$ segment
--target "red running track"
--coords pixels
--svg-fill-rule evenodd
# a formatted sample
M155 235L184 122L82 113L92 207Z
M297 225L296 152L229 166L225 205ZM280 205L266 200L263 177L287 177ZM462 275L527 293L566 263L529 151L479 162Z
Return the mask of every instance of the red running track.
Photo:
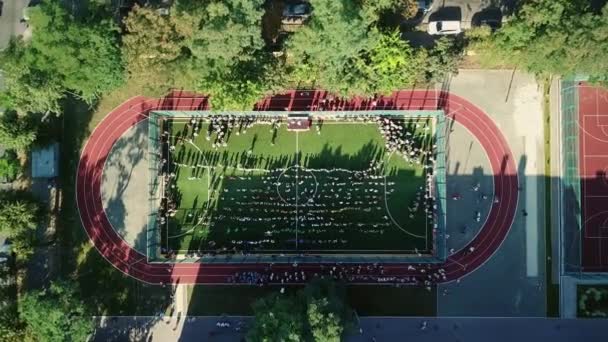
M581 181L581 203L583 227L581 241L581 264L583 272L608 272L608 266L608 90L581 83L578 87L579 127L579 151L579 169Z
M147 113L153 110L195 110L206 109L206 99L192 94L174 93L163 99L152 99L141 97L132 98L110 112L92 133L82 152L77 172L76 196L82 223L93 244L103 257L123 273L145 282L155 284L179 282L183 284L209 284L226 283L229 277L237 272L250 271L264 272L268 264L215 264L189 263L167 264L147 262L146 256L138 252L128 245L112 227L105 213L101 195L101 186L104 164L113 145L126 131L147 117ZM514 220L518 198L518 182L516 166L507 142L494 122L480 109L466 100L453 94L431 90L409 90L396 92L391 96L378 99L373 105L370 99L336 100L336 109L356 110L361 109L444 109L448 117L468 129L477 139L488 155L494 176L494 194L500 197L500 202L492 207L483 228L466 247L450 256L444 264L426 265L424 272L417 265L401 264L384 264L384 277L407 277L422 280L426 279L425 275L442 269L446 277L439 282L449 282L462 277L480 267L497 251L507 235ZM256 108L267 110L284 110L313 109L328 94L320 91L295 91L263 100ZM300 264L297 271L319 272L321 264ZM290 264L273 265L273 272L293 270ZM416 266L417 270L408 270L408 266ZM474 251L470 253L469 248L474 246Z

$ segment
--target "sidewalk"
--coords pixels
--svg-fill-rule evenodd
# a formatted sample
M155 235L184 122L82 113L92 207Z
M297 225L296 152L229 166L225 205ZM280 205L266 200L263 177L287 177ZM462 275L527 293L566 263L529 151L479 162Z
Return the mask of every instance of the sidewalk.
M379 342L407 341L411 342L462 341L470 342L477 341L483 342L490 341L494 342L531 341L572 342L570 341L602 342L606 340L605 320L573 320L534 318L472 318L372 317L361 317L360 324L363 334L356 331L344 339L348 342L368 342L374 338ZM92 341L123 341L127 340L160 341L181 341L238 342L244 339L245 334L235 329L238 322L251 323L251 317L235 316L224 318L216 316L207 316L203 317L189 317L185 319L181 329L175 329L174 321L156 317L97 317L98 329ZM231 322L231 328L220 328L215 325L219 320Z

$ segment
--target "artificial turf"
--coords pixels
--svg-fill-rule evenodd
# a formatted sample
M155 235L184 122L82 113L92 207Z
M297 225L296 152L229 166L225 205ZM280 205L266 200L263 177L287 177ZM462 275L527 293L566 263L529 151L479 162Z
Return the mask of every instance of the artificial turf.
M369 253L374 254L424 252L431 248L432 224L424 211L418 210L411 219L408 208L425 184L425 171L421 165L407 162L400 156L388 153L376 123L325 122L320 129L320 134L314 129L302 132L288 131L284 124L275 130L268 124L256 124L246 129L232 129L227 138L228 146L214 148L215 134L206 139L207 123L191 142L173 143L176 148L171 155L175 180L171 189L177 201L179 210L162 232L162 242L168 249L181 252L223 250L244 250L254 253L283 253L309 251L320 253ZM407 120L421 145L429 148L432 143L431 131L425 131L415 128L416 120ZM191 135L186 122L174 121L171 130L172 137ZM370 162L383 162L381 169L370 170ZM335 226L318 226L330 222ZM252 221L237 221L248 217Z

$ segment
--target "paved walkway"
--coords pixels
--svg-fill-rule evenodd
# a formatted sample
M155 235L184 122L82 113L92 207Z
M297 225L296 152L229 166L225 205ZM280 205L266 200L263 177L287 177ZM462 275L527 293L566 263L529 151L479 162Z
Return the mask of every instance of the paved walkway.
M570 342L574 341L597 342L605 342L607 335L605 327L605 320L567 320L532 318L422 318L389 317L362 317L359 326L364 330L362 335L356 332L346 337L345 342L368 342L375 338L379 342L409 341L414 342L478 342L548 341L555 342ZM244 336L244 332L235 330L238 322L251 322L249 317L231 317L226 318L218 317L191 317L178 323L175 319L152 317L126 317L98 318L98 327L93 341L179 341L240 342ZM219 320L231 322L231 328L219 328L215 325Z
M24 23L21 22L23 7L24 9L31 0L4 0L0 2L1 3L3 2L2 14L0 17L0 51L7 47L11 37L14 37L23 34L26 28Z
M104 169L101 188L101 195L105 212L113 228L129 245L142 254L146 254L146 231L149 207L147 189L149 182L148 147L148 121L144 120L128 130L117 140L107 158Z
M533 76L509 70L461 70L446 87L451 92L473 102L482 109L499 128L509 142L513 157L518 166L520 185L523 190L519 199L516 219L505 241L492 257L477 271L471 273L459 282L441 285L438 291L438 315L447 316L544 316L546 304L545 288L544 203L544 163L542 111L541 103L542 99L540 89ZM527 216L522 213L525 209Z
M455 124L450 128L448 146L446 151L447 157L447 208L446 212L447 220L446 232L450 235L446 242L448 250L458 251L464 249L480 231L485 223L493 204L494 188L494 179L490 162L487 155L478 141L463 125ZM476 212L480 212L480 221L476 221ZM459 196L458 200L453 199L454 194ZM472 189L479 185L477 190Z

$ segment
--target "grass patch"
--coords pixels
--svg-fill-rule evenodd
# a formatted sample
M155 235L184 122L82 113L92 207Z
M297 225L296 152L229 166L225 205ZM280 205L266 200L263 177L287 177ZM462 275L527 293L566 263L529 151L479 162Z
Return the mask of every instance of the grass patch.
M590 318L601 318L605 319L608 315L608 285L577 285L577 317Z
M276 129L269 124L256 124L247 128L235 128L228 131L228 147L215 147L217 139L206 122L195 136L184 122L174 122L171 128L174 150L169 157L174 166L172 170L176 175L175 187L171 193L178 210L162 233L166 245L170 250L211 252L219 250L245 250L252 253L303 251L341 252L404 253L417 249L422 252L429 250L432 237L432 219L424 212L422 204L411 216L407 206L422 198L426 174L422 164L407 161L401 155L387 152L385 139L379 132L377 123L354 123L324 122L320 135L314 130L296 133L288 131L284 124ZM426 150L431 150L432 138L430 132L415 128L418 122L413 120L403 122L419 146ZM414 238L402 229L419 236ZM183 142L191 137L193 142Z

